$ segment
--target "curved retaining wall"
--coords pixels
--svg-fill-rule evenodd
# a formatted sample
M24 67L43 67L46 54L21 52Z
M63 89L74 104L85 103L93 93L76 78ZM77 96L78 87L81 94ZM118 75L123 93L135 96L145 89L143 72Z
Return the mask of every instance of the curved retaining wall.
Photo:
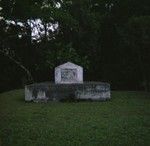
M98 82L83 82L85 83L77 84L64 84L46 83L40 83L28 85L25 86L25 101L36 101L34 102L43 101L60 101L66 99L71 99L90 100L97 101L106 100L111 98L110 91L110 84L106 83Z

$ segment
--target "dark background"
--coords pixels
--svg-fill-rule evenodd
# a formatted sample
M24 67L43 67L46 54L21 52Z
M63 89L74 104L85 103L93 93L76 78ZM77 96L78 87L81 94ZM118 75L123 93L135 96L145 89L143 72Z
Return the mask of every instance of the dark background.
M62 2L58 0L50 0L46 1L42 0L28 0L24 1L20 0L11 1L7 0L1 0L0 5L3 9L0 11L0 15L5 19L0 19L0 92L13 89L25 87L23 86L33 82L54 81L54 67L65 62L71 61L84 67L84 81L101 81L110 83L113 90L141 90L150 91L150 1L148 0L101 0L85 0L79 1L75 0L71 1L66 0ZM44 26L49 23L54 24L58 23L58 28L53 31L42 28L45 33L40 35L40 38L33 41L31 36L32 28L27 22L29 20L35 20L37 19L41 19ZM15 24L9 24L6 20L13 20ZM60 8L56 7L57 1L61 4ZM21 22L25 25L22 27L16 23ZM21 39L17 36L21 34ZM50 7L44 7L45 4Z

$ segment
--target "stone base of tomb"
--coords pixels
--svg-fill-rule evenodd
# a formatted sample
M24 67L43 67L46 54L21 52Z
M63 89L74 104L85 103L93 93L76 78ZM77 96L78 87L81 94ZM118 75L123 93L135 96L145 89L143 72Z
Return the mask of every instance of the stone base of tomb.
M52 101L58 101L73 100L77 101L84 100L99 101L103 101L107 100L111 98L110 91L110 84L106 83L98 82L86 82L79 84L57 84L49 82L50 83L45 82L47 83L40 83L28 85L25 86L25 101L43 102Z

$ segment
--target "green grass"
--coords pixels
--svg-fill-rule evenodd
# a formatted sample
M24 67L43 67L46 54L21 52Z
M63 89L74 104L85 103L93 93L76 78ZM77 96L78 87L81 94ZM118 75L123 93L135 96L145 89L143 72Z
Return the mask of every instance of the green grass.
M113 92L112 95L113 98L107 102L90 102L68 103L55 103L53 102L45 104L46 103L26 103L24 100L24 95L23 90L17 90L4 93L0 94L0 145L3 146L150 146L150 94L146 93L138 92Z

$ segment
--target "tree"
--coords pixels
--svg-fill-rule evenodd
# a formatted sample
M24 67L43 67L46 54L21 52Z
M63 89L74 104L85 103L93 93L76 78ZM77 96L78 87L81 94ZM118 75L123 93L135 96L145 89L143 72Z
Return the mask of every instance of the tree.
M7 53L27 69L32 75L36 82L50 80L52 80L53 74L53 67L66 61L70 61L89 67L85 72L85 80L97 80L110 82L115 89L128 89L132 90L139 89L143 89L141 84L144 82L144 87L147 91L149 82L149 54L148 50L149 42L149 23L150 9L149 0L143 0L141 5L141 0L126 0L122 1L118 0L92 0L84 0L80 1L74 0L27 0L23 1L19 0L1 0L0 17L1 21L0 34L1 40L7 40L5 41L1 41L0 47L4 52L2 53ZM1 60L7 62L6 70L14 70L18 67L12 67L2 56ZM20 74L18 78L23 78L24 75ZM1 78L6 78L4 73ZM1 63L0 62L1 67L6 66Z
M135 63L137 63L139 67L139 71L141 75L141 80L142 78L141 84L143 84L144 88L146 91L150 90L150 48L149 50L150 42L150 16L141 16L139 17L134 17L130 19L127 25L126 32L127 34L126 39L128 42L128 46L134 51L137 62Z

